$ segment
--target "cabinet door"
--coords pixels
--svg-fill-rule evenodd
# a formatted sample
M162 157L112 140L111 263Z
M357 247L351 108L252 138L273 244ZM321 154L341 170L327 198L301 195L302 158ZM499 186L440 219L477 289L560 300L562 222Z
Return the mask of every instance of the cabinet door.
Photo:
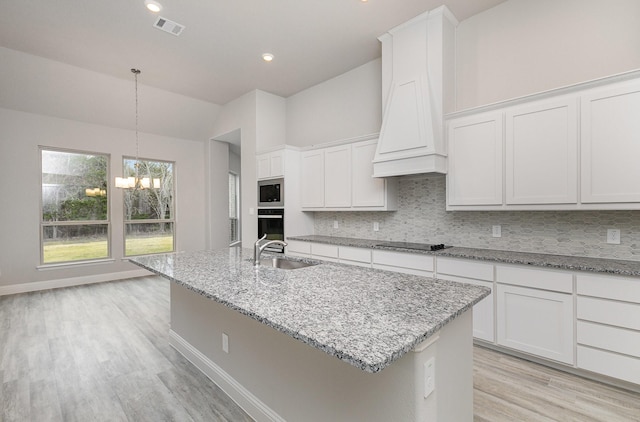
M509 109L505 113L506 127L505 140L506 204L568 204L577 202L577 152L578 148L577 127L577 99L572 97L545 101Z
M569 294L559 293L514 286L498 284L497 289L497 312L498 344L542 357L569 364L574 364L574 333L573 310L573 296Z
M269 158L270 162L270 177L284 177L284 150L282 151L271 152Z
M302 208L319 208L324 207L325 202L324 195L325 187L324 168L324 150L314 150L301 153L301 204Z
M373 178L373 160L377 145L377 140L370 140L356 143L352 145L352 206L357 207L381 207L385 206L385 198L386 180L383 178Z
M346 208L351 206L351 145L343 145L335 147L324 149L324 176L325 182L324 186L325 190L325 207L339 208L343 207Z
M605 89L600 89L585 93L581 100L581 199L583 203L631 202L640 202L640 141L638 137L640 133L640 81L631 81Z
M271 169L270 154L266 153L257 156L256 161L257 167L256 169L257 179L265 179L271 177Z
M449 166L447 181L448 205L501 205L503 201L502 175L503 133L501 112L496 112L465 118L457 119L450 122L448 132L449 152L448 156Z

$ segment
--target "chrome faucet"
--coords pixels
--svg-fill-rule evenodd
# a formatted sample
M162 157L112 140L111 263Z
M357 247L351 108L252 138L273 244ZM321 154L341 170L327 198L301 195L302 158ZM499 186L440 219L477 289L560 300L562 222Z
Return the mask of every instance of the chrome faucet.
M260 257L265 248L272 244L276 244L281 245L286 247L287 243L283 241L277 240L272 240L265 243L261 245L260 242L266 239L267 235L268 234L264 234L263 237L257 240L254 245L254 266L257 267L260 265Z

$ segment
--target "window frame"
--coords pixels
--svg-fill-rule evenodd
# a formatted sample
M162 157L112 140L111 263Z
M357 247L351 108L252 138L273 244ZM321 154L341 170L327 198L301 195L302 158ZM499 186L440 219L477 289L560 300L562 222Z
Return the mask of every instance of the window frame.
M172 165L172 208L170 213L171 219L140 219L126 220L126 202L124 198L126 188L123 189L122 196L122 253L123 259L127 259L135 257L157 255L167 253L172 253L176 251L177 237L176 200L177 200L176 177L176 173L177 165L176 161L128 156L122 156L122 169L123 177L127 177L125 171L127 167L125 162L126 160L133 161L159 163L168 163ZM131 224L153 224L155 223L169 223L172 227L172 249L168 251L139 254L127 254L127 226Z
M237 230L236 228L237 239L232 241L231 236L231 228L230 231L229 246L232 247L241 244L241 223L240 202L241 198L240 191L241 184L240 175L236 172L232 171L228 171L229 175L235 177L236 186L235 197L236 208L236 212Z
M113 262L112 251L112 242L111 193L112 193L110 181L111 173L111 154L102 152L38 145L39 178L39 262L38 269L71 266L78 266L95 263ZM77 220L53 222L46 222L43 217L44 213L43 188L43 151L91 156L103 156L106 160L106 198L107 196L106 216L106 220ZM64 226L90 226L93 225L106 225L107 257L83 259L67 261L45 262L44 241L44 233L45 227Z

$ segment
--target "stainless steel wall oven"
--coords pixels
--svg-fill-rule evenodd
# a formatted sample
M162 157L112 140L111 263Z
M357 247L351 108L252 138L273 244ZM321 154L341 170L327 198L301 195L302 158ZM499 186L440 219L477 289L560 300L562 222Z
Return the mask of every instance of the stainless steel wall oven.
M261 238L265 234L267 234L267 240L280 240L284 241L284 209L280 208L268 208L266 209L258 209L258 238ZM273 252L282 253L284 252L284 247L280 245L273 245L266 248L266 250Z

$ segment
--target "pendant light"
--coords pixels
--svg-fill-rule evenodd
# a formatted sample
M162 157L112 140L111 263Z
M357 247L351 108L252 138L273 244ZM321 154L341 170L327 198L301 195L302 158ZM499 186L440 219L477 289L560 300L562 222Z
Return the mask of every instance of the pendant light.
M132 68L131 71L134 75L135 85L135 131L136 151L134 168L135 172L135 177L115 177L115 185L117 188L130 189L146 189L151 188L151 181L149 177L139 178L139 169L141 164L139 158L139 143L138 120L138 75L142 72L138 69ZM153 178L153 188L160 188L160 178Z

